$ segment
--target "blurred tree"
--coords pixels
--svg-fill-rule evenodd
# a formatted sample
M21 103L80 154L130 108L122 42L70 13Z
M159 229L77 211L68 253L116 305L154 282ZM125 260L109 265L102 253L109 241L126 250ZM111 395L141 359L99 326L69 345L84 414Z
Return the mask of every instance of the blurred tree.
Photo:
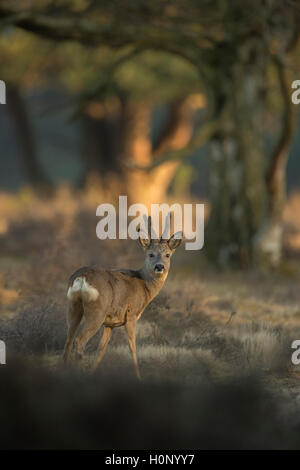
M95 103L94 106L89 106L82 114L80 118L81 124L81 154L84 165L84 171L81 177L80 185L85 185L88 181L90 176L96 175L102 179L102 184L111 172L115 173L120 173L120 166L118 160L117 145L120 127L120 119L111 119L109 115L105 110L103 105Z
M37 153L36 144L33 131L31 127L31 123L27 113L27 109L22 96L17 86L8 83L7 88L7 104L12 120L19 149L19 153L21 160L21 164L24 170L27 180L32 187L40 192L50 193L51 184L42 169L38 160Z
M89 123L89 136L85 133L85 148L84 160L90 161L92 165L86 165L85 181L91 172L101 175L104 185L113 172L119 174L119 185L130 199L151 202L163 200L179 162L167 163L147 174L140 170L131 168L129 172L125 164L128 159L138 165L145 165L168 149L179 148L189 142L193 129L193 116L195 109L204 106L204 100L199 99L199 93L192 95L192 99L186 98L186 95L199 90L199 80L196 72L182 60L171 56L166 59L164 54L144 52L138 54L135 49L120 55L111 55L95 67L92 79L84 81L78 108L74 116L89 116L82 122ZM157 104L163 102L167 104L167 117L153 146L151 136L153 112ZM102 155L102 164L98 158Z
M125 51L137 54L150 50L164 52L167 60L172 54L191 64L198 74L199 84L205 87L208 101L207 120L191 140L185 138L186 149L171 145L164 154L153 159L145 135L149 126L149 109L135 110L132 115L136 137L129 130L124 144L133 161L127 164L136 172L131 181L135 187L139 180L149 184L148 176L162 165L174 165L206 141L210 140L211 166L211 216L209 221L207 244L212 259L222 265L248 265L256 258L276 267L281 260L282 238L282 214L285 190L284 172L293 130L293 115L287 92L288 74L286 66L288 55L297 45L299 29L299 2L272 0L219 0L215 1L177 0L171 2L136 0L125 5L120 0L86 1L67 0L38 2L33 0L27 2L26 9L23 2L14 1L14 10L0 6L0 26L14 25L42 36L60 41L72 40L93 48L109 48L113 51ZM279 85L283 115L279 140L274 146L274 152L269 158L265 156L264 135L264 119L268 108L268 71L270 67L274 69ZM130 74L130 67L124 67L135 86L139 92L141 82L135 73ZM135 149L138 142L145 150L143 159ZM147 77L144 73L143 80L147 82ZM147 169L145 176L140 172Z
M44 194L50 194L52 185L42 166L38 156L35 134L24 97L24 91L32 88L42 81L44 59L43 54L47 49L44 43L39 48L37 39L33 36L18 31L14 33L10 32L1 39L0 44L0 59L3 66L1 72L1 77L6 81L7 97L7 107L15 133L21 167L25 176L26 181L35 189Z
M101 185L109 184L112 175L114 181L122 182L123 191L131 197L133 186L141 188L140 195L147 188L146 179L155 188L155 179L161 189L160 196L157 191L151 193L162 199L175 170L179 163L165 165L168 170L161 168L153 171L150 178L142 175L142 171L127 172L123 162L126 158L151 160L152 144L150 135L152 114L157 103L164 102L168 104L168 117L153 150L157 156L166 148L180 145L179 135L183 136L184 132L179 133L179 129L186 129L186 114L181 110L190 108L189 116L193 113L194 104L185 100L184 96L188 93L199 90L198 74L180 58L147 52L142 53L129 49L121 53L95 48L87 50L79 44L62 43L54 44L46 40L38 47L39 39L35 36L24 33L20 30L14 32L6 30L0 41L0 54L9 64L4 77L6 81L19 89L19 99L23 101L23 109L26 113L26 104L22 97L27 91L57 87L65 89L71 97L76 96L79 103L71 117L79 119L81 132L81 152L83 173L79 177L79 185L83 185L90 180L90 175L96 175ZM144 129L143 140L149 144L141 148L133 139L141 139L142 125L137 132L134 128L139 121L133 114L144 107L149 120ZM59 109L44 99L47 112L54 112ZM139 153L127 154L133 148L139 149ZM150 190L148 195L144 194L142 199L149 200ZM32 149L34 142L34 133L31 132ZM27 129L32 128L29 117ZM142 148L149 156L140 154ZM189 123L190 134L192 130L192 122ZM36 165L40 165L39 158L36 158ZM16 59L20 53L21 60ZM140 178L134 176L139 172ZM30 182L35 185L33 177ZM71 99L65 105L70 105Z
M123 189L131 201L139 201L147 204L164 202L167 190L178 166L179 162L175 161L166 162L147 172L140 169L137 167L150 165L152 158L158 157L161 153L167 150L185 147L188 143L191 137L193 129L192 110L188 99L179 99L172 102L169 108L168 117L155 144L153 146L150 137L151 115L152 107L148 104L141 102L136 103L128 102L127 107L126 122L123 136L122 149L125 159L130 157L131 162L138 168L126 168L124 175L124 184Z
M224 17L225 40L220 42L207 56L207 82L213 105L213 112L216 118L223 113L218 130L211 140L211 186L212 210L208 228L210 255L224 265L235 263L246 266L253 260L267 266L279 266L282 254L282 234L283 230L282 217L285 199L285 168L293 132L293 108L289 95L289 86L287 80L287 71L282 61L286 59L288 50L295 45L298 34L294 14L287 4L282 6L277 2L253 2L254 10L245 14L244 6L234 2L227 8ZM282 123L282 133L272 155L266 159L265 136L266 129L264 122L268 105L267 99L269 83L267 79L267 70L274 62L277 64L276 71L280 85L278 90L284 112Z

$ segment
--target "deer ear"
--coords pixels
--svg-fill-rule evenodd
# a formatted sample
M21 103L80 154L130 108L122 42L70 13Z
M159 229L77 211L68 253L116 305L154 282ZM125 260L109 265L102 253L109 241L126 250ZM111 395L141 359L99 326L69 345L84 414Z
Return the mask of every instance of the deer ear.
M149 248L151 242L148 236L145 232L141 231L139 231L140 233L139 238L139 242L143 249L146 250L148 248Z
M180 231L172 235L172 236L168 241L169 248L172 250L174 250L179 247L182 241L183 233Z

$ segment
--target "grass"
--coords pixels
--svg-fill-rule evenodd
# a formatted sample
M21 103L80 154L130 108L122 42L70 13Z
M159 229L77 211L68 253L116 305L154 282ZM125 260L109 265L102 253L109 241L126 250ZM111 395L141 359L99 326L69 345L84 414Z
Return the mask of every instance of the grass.
M105 196L93 191L89 194L74 195L64 187L51 202L38 200L30 192L16 196L0 195L0 219L0 336L7 344L7 366L0 368L0 382L6 386L0 389L0 402L7 403L6 412L2 406L2 419L17 425L21 417L27 425L36 413L33 432L28 438L14 438L12 431L1 437L4 447L65 448L144 448L176 448L188 445L196 448L261 447L266 444L273 448L299 448L292 428L300 424L300 368L291 364L291 342L300 338L300 300L298 256L298 237L300 233L300 219L293 216L300 205L300 196L292 195L285 213L285 242L287 258L286 265L279 273L238 272L216 271L207 265L203 255L180 250L175 254L171 272L163 290L144 312L137 329L137 349L144 384L137 384L123 328L114 331L99 373L94 376L88 373L99 339L99 334L90 341L83 363L68 370L61 367L61 356L66 334L66 285L68 276L80 266L96 263L104 267L139 267L143 261L143 255L134 241L99 241L95 235L95 208ZM103 434L99 422L110 423L105 410L107 406L112 408L113 423L107 437ZM24 405L14 411L5 387ZM66 417L58 434L54 423L61 413ZM221 419L229 420L230 433L219 423ZM233 416L221 409L221 404L230 408ZM113 435L113 427L119 424L120 431ZM94 409L96 418L89 423ZM289 426L285 422L291 413ZM269 424L263 423L262 419L269 419Z

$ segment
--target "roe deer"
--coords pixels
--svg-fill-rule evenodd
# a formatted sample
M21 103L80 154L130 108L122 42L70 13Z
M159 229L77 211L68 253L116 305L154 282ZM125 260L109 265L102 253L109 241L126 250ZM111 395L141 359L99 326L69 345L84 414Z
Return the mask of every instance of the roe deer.
M175 250L180 244L182 240L182 232L178 232L170 238L165 238L166 228L160 239L151 237L154 233L151 229L151 218L148 217L148 234L142 234L146 238L139 237L139 241L145 251L145 259L144 266L138 270L123 269L117 270L102 270L92 267L83 267L70 276L67 295L69 302L69 306L67 314L68 333L64 351L64 361L69 360L74 340L75 347L76 355L81 357L88 341L95 335L103 324L104 330L94 365L95 369L102 359L111 336L112 328L125 326L126 331L137 377L141 379L136 354L136 322L140 317L146 307L161 290L167 277L170 266L170 259ZM81 331L73 341L83 316L85 321Z

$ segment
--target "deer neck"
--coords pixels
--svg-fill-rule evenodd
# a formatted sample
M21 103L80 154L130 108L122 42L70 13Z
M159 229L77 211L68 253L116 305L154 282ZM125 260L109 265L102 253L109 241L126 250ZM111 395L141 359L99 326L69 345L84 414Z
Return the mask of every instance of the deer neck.
M147 270L143 267L140 271L140 274L145 283L145 285L148 291L151 298L150 300L152 300L159 292L162 288L164 284L167 277L167 272L164 276L160 277L155 277L151 276Z

